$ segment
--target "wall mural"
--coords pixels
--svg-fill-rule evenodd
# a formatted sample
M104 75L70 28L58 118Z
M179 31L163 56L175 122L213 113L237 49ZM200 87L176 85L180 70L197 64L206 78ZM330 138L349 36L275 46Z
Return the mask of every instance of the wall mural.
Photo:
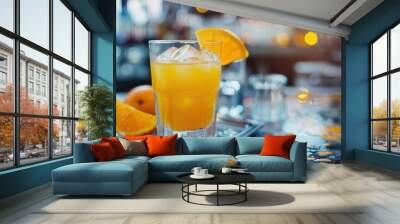
M160 0L145 1L139 0L118 0L117 5L117 131L119 135L140 135L150 133L165 135L176 133L182 136L263 136L267 134L283 134L292 133L297 135L297 140L307 142L309 161L340 163L341 131L340 111L341 101L341 38L321 33L223 14L204 9L175 4ZM213 42L205 42L210 35L225 35L224 31L243 42L248 52L241 51L242 55L229 55L230 48L226 45ZM231 57L241 57L241 60L225 63ZM236 45L229 43L233 50Z

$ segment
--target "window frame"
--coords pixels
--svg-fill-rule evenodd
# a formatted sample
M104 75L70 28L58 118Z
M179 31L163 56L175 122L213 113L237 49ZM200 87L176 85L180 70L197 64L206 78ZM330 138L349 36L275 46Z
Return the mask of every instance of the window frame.
M391 82L392 76L399 72L400 72L400 67L395 68L391 69L391 33L394 28L400 25L400 20L393 24L382 33L379 35L368 44L369 50L369 113L369 149L375 151L384 152L394 154L400 154L400 152L392 152L392 138L391 134L392 128L392 121L400 121L400 117L392 117L392 108L391 93L392 89ZM385 118L373 118L373 81L382 77L386 77L387 95L387 103L386 107L387 113ZM386 71L382 73L374 75L373 72L373 44L386 34L387 36L387 64ZM377 121L387 121L387 127L386 150L381 150L374 148L373 123Z
M75 90L74 86L75 78L75 69L87 74L89 78L88 86L92 86L92 75L91 68L92 62L91 51L92 47L91 43L92 31L84 21L72 8L65 0L59 0L67 9L71 11L71 16L70 20L71 24L71 59L67 59L53 51L53 19L53 0L48 0L49 4L49 48L47 49L39 45L20 35L20 0L13 0L14 19L14 32L0 26L0 34L13 40L14 47L12 57L13 57L12 72L13 70L14 87L13 112L4 112L0 111L0 116L9 116L13 118L13 166L0 168L0 172L21 167L45 162L51 160L56 160L72 156L74 151L75 135L75 124L80 118L75 116L75 108L72 107L70 116L53 115L53 58L67 65L71 66L71 90L72 94L71 105L75 104ZM20 108L20 49L20 43L48 56L49 61L48 66L48 84L46 89L48 100L48 111L46 115L21 113ZM48 125L47 147L48 153L48 157L40 161L31 163L21 164L20 157L20 119L25 117L30 118L43 118L47 119ZM53 121L62 120L70 121L72 126L71 141L71 154L59 156L54 156L53 135ZM89 63L88 70L75 63L75 18L81 23L88 32L89 37L88 46L88 51ZM28 71L26 74L27 80L30 80ZM33 70L34 80L36 79L35 74L36 70ZM40 78L39 83L42 83Z

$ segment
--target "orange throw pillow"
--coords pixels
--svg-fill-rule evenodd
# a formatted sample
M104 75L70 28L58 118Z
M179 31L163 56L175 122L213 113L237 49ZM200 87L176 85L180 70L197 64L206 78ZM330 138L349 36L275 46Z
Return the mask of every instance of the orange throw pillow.
M107 142L103 142L98 144L93 144L91 145L91 149L97 161L101 162L113 160L117 158L117 157L113 148L111 144Z
M279 136L267 135L264 138L264 142L263 147L260 153L260 155L265 156L278 156L283 157L287 159L290 159L290 149L295 140L296 136L296 135Z
M114 151L117 158L121 158L126 156L126 151L123 146L120 142L118 138L116 137L103 137L101 140L101 142L109 142L112 147Z
M147 142L148 150L148 156L152 157L166 155L176 155L176 147L175 149L176 144L177 134L170 136L148 136L146 142Z

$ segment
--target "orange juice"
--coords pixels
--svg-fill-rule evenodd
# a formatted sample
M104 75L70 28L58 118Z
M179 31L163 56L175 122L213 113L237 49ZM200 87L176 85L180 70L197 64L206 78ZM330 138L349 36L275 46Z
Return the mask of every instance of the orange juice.
M168 128L174 131L188 131L208 128L214 121L214 119L221 76L221 66L219 62L182 63L175 62L171 63L164 63L153 61L151 63L151 73L152 83L156 96L158 114L158 118L161 123Z

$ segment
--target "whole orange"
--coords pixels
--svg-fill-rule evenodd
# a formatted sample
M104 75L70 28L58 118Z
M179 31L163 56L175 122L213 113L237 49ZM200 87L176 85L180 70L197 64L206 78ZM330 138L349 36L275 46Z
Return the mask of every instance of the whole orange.
M155 100L153 88L149 85L141 85L134 88L129 91L125 100L125 103L130 105L141 111L155 115Z

